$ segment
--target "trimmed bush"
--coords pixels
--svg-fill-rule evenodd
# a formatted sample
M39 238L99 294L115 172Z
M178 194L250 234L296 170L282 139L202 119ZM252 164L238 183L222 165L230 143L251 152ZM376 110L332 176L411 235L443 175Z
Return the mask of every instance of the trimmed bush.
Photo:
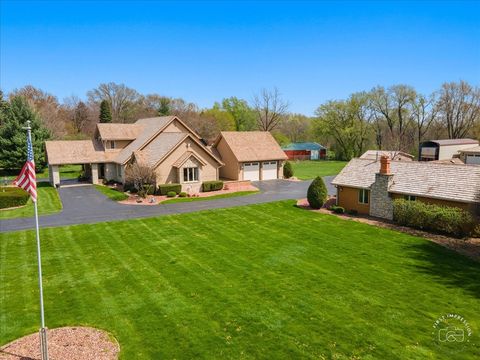
M283 167L283 174L284 178L291 178L294 174L293 168L290 162L288 161L286 161Z
M21 189L17 187L0 187L0 209L14 207L22 206L26 204L30 197L28 193Z
M335 206L331 206L330 209L333 213L339 214L343 214L345 213L345 209L343 207L334 205Z
M181 191L181 184L173 183L171 184L162 184L158 186L157 194L163 195L167 195L168 192L175 192L175 195L179 194Z
M179 197L187 197L187 193L185 192L180 192L179 195Z
M420 201L409 201L402 199L398 199L394 201L394 221L398 224L423 230L438 232L460 237L465 237L473 233L477 223L474 218L469 212L459 208L429 204L424 203Z
M171 191L167 192L166 196L170 198L172 198L176 196L178 194L174 191Z
M309 187L307 193L307 199L310 206L315 209L319 209L323 206L327 199L328 192L325 183L321 177L316 177L312 182Z
M206 181L202 183L202 190L205 192L215 191L222 190L224 185L223 182L224 181Z

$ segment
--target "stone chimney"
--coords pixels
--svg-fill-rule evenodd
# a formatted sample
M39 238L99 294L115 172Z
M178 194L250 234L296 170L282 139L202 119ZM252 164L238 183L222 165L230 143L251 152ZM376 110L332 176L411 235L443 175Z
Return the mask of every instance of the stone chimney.
M391 172L391 162L388 156L383 155L380 159L380 168L379 172L375 174L375 182L371 185L370 208L370 215L373 216L391 220L393 219L393 202L388 191L393 182L393 175Z

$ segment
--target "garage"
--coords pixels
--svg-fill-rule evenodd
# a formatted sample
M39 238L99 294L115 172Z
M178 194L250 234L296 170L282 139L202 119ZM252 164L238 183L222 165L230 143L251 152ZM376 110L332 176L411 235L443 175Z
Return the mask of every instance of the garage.
M259 162L253 162L251 163L244 163L243 166L243 180L246 180L257 181L260 179L259 174Z
M262 165L262 180L268 180L277 179L277 161L269 161L267 162L263 162Z
M473 154L474 155L466 155L466 164L471 164L480 165L480 154L477 155Z

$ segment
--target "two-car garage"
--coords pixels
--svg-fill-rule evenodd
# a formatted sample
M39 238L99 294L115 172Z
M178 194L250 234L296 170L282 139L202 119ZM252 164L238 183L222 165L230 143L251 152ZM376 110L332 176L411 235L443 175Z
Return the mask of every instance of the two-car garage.
M255 162L243 163L243 180L248 180L252 181L278 179L278 161L266 161L264 162Z

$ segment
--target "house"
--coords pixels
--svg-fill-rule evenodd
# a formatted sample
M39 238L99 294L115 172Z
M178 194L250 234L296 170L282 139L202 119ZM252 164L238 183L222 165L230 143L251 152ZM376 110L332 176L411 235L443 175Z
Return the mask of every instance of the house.
M360 156L361 159L380 160L381 156L386 156L395 161L412 161L414 160L414 156L404 152L400 151L378 150L368 150Z
M271 134L269 132L257 131L247 131L245 132L221 132L213 143L212 147L213 153L218 153L225 165L220 168L220 177L224 179L233 180L260 180L281 179L283 176L283 164L287 157Z
M393 200L400 198L434 204L457 207L467 210L471 210L480 203L480 167L471 165L455 165L407 161L392 161L387 157L382 157L379 162L367 159L352 159L331 183L337 187L337 204L348 210L354 210L362 214L388 219L393 219Z
M459 150L460 155L460 159L466 164L476 165L480 165L480 145L463 149Z
M50 174L50 182L55 186L60 184L59 166L70 164L82 164L85 172L93 183L98 183L100 179L111 180L124 183L126 167L135 162L153 168L157 184L172 183L181 183L183 191L200 192L202 182L221 179L220 169L225 166L229 168L238 166L237 158L232 159L230 149L221 147L214 149L207 147L196 133L176 116L166 116L142 119L132 124L102 123L97 124L93 139L76 141L46 141L46 153ZM247 157L253 161L259 160L249 155L253 152L248 146L254 145L263 154L283 154L279 146L269 133L242 133L245 138L239 146L232 146L236 157L243 159ZM268 164L266 160L278 161L274 168L280 167L282 159L278 156L268 157L262 156L262 166L265 170L263 178L273 178L266 169L273 166L273 161ZM227 159L230 163L226 164L223 159ZM225 135L229 138L234 136Z
M420 143L419 150L419 160L422 161L447 160L459 156L459 151L479 145L479 141L465 138L466 139L455 139L433 140L425 141Z
M327 149L323 146L315 142L300 142L298 143L291 143L286 146L282 147L282 151L283 150L287 156L289 160L312 160L325 159L326 157Z

